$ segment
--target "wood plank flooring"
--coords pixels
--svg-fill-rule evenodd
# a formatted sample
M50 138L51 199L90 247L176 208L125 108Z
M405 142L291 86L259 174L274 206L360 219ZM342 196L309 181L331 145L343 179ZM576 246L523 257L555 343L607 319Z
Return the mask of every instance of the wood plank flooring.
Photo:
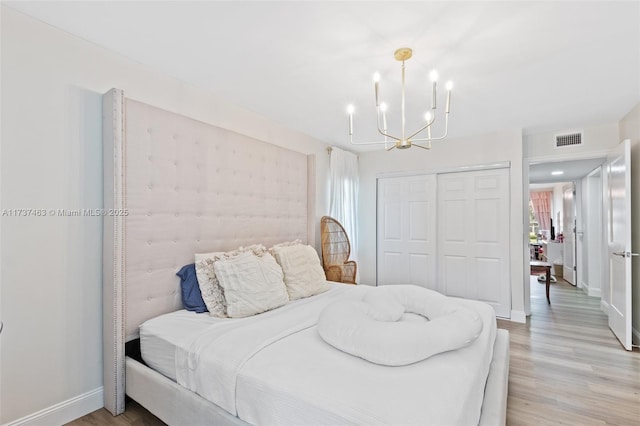
M600 311L600 299L588 297L580 290L563 281L551 285L551 305L547 304L543 285L532 276L531 285L531 303L532 315L525 325L499 320L498 327L509 330L511 352L507 420L508 425L640 425L640 352L637 348L632 352L625 351L607 327L607 316ZM127 411L121 416L113 417L104 409L98 410L71 423L72 426L101 425L136 426L159 426L165 424L132 400L127 405Z
M556 284L551 284L551 305L547 304L543 284L531 277L531 305L532 315L525 324L518 324L507 321L498 321L498 327L510 330L510 347L511 353L507 421L508 425L640 425L640 351L636 348L632 353L624 350L608 327L607 317L600 309L600 299L586 296L584 292L561 280Z

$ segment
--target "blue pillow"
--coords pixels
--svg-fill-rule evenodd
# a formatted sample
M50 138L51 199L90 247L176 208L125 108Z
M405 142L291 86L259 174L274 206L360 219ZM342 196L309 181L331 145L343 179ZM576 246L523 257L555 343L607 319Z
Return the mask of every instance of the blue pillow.
M181 280L181 288L182 302L185 309L199 313L207 312L208 310L203 300L197 279L195 267L195 264L190 264L182 267L176 274Z

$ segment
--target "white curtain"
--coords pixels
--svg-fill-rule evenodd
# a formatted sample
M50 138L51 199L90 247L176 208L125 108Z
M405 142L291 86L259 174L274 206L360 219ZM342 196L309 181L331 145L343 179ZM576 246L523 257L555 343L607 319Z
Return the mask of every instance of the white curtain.
M350 241L351 247L351 260L356 260L357 248L357 214L358 192L358 164L356 155L338 148L333 147L331 152L330 163L330 211L329 215L340 222L344 228Z

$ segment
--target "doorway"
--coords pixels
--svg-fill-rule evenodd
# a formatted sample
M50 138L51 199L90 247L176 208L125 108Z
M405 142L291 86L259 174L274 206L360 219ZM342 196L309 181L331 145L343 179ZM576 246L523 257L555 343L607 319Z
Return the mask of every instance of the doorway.
M561 279L572 284L579 290L592 297L600 297L603 280L601 261L603 254L602 179L601 164L605 161L604 157L580 160L562 161L531 164L529 168L529 191L550 191L552 195L549 215L550 229L543 229L538 233L542 239L541 243L542 259L553 265L552 277Z

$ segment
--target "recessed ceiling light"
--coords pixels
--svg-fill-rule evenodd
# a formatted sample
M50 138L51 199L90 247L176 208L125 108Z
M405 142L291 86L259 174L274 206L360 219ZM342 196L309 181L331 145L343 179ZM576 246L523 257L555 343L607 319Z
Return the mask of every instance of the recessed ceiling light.
M554 175L561 175L565 172L561 171L552 171L551 174Z

